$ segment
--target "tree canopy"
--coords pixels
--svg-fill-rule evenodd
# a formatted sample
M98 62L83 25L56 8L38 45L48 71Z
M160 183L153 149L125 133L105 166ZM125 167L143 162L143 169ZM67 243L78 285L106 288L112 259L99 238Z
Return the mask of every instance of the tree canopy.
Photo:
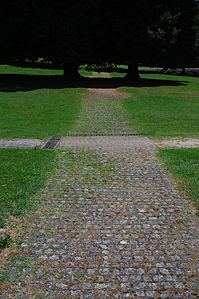
M0 54L1 60L5 58L36 59L42 57L50 61L68 65L72 68L82 63L136 63L153 64L165 66L185 66L193 62L195 37L194 28L197 10L196 0L112 0L108 1L100 0L70 0L64 1L14 0L1 0L0 7L0 37L1 43Z

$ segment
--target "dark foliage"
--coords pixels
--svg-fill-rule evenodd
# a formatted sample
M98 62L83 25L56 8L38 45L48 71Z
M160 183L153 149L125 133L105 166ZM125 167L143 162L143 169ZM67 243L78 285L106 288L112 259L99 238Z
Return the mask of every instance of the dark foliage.
M195 33L194 29L196 12L196 0L190 0L114 0L109 1L101 0L71 0L63 1L15 0L11 1L1 0L0 7L0 38L1 42L0 59L19 59L23 60L28 58L34 61L41 57L58 64L64 65L66 75L72 74L77 77L77 68L80 63L96 64L113 63L121 63L130 64L129 71L136 73L136 64L138 63L162 65L166 67L177 66L185 66L192 63L194 59L194 53Z
M7 234L2 237L0 237L0 252L4 249L10 246L10 244L12 240L10 236L10 235Z

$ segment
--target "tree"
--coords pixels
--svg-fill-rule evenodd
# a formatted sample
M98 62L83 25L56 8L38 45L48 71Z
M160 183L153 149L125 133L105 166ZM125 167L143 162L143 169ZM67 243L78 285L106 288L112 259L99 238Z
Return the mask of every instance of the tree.
M155 3L152 18L154 20L151 24L148 31L149 32L150 46L151 51L150 52L152 61L155 61L165 68L172 67L184 67L194 62L194 45L196 36L195 35L194 26L196 18L196 1L192 0L170 0L160 1L154 1Z
M199 65L199 1L197 1L197 6L196 11L197 9L196 18L194 29L196 38L195 37L194 51L195 63L198 67Z
M108 1L102 0L73 0L63 1L15 0L11 1L1 0L0 7L0 37L2 44L0 51L1 58L24 59L28 58L35 60L40 57L63 65L65 77L78 78L78 64L93 63L120 63L129 64L129 69L127 73L127 78L132 80L138 78L138 63L152 64L157 63L167 66L176 63L186 65L192 58L192 45L194 41L193 28L193 21L195 17L195 0L189 0L112 0Z

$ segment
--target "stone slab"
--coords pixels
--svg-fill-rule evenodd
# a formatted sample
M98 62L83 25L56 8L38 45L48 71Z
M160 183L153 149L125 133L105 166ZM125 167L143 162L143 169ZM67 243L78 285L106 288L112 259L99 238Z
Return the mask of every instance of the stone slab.
M182 140L174 139L168 139L170 140L165 140L157 142L155 142L156 146L161 147L178 148L198 148L199 146L199 139L186 139Z
M63 148L61 149L70 148L82 148L86 150L100 150L100 148L103 152L104 150L114 152L124 152L130 150L134 148L142 150L142 148L148 149L149 150L153 148L154 146L152 142L149 138L145 137L133 136L68 136L66 137L62 137L58 143L56 147L57 148Z
M0 139L0 148L31 148L42 147L45 142L43 140L35 139L26 139L14 138L12 139Z

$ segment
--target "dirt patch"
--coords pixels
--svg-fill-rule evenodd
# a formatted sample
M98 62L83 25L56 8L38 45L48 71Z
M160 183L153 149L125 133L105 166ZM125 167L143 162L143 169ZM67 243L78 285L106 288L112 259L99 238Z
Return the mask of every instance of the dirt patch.
M126 98L130 97L130 94L119 91L117 89L113 88L108 88L110 89L104 88L88 88L88 90L89 96L94 97L100 99L117 99Z
M168 140L156 141L154 142L157 147L168 148L198 148L199 146L199 139L182 139L184 140L176 139L166 139Z

